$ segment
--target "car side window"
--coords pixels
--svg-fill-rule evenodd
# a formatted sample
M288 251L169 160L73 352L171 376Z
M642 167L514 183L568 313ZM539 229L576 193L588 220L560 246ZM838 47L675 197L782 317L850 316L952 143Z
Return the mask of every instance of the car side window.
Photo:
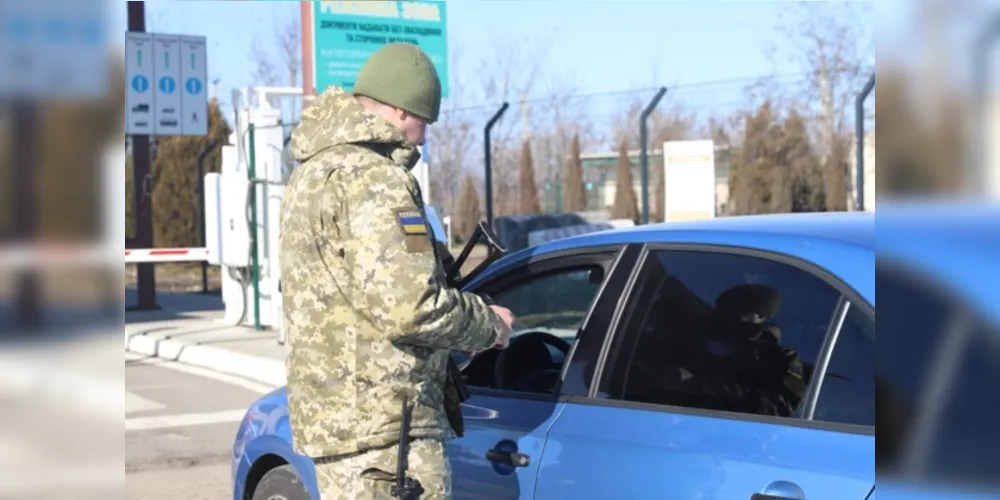
M815 410L814 420L830 422L874 427L876 415L875 404L875 322L856 306L852 305L841 329L826 372Z
M509 308L516 317L511 336L512 344L519 337L531 332L545 332L572 346L597 294L605 275L604 267L598 263L551 270L526 278L500 290L491 292L491 298L499 305ZM510 378L512 383L525 379L536 372L559 370L565 361L565 354L547 346L539 344L517 350L516 359L512 363ZM496 388L495 365L500 351L490 351L476 356L470 365L463 370L468 385L473 387ZM460 363L468 359L459 355L455 359Z
M915 270L896 266L887 266L876 270L876 285L883 298L883 312L880 322L879 357L876 374L876 438L880 441L876 451L876 471L882 478L903 474L909 480L950 483L966 488L984 487L995 490L1000 484L996 464L1000 462L1000 433L990 432L1000 417L1000 391L995 390L995 381L1000 378L1000 324L984 316L964 299L951 293L947 286Z
M923 388L927 387L935 355L939 353L942 332L946 330L953 312L951 307L936 293L905 272L876 265L876 286L882 298L881 343L879 360L876 373L876 437L879 443L876 452L876 467L880 473L899 464L914 424L914 418L918 413Z
M603 269L595 265L576 268L559 270L543 274L494 294L492 298L498 303L508 308L515 314L516 320L512 338L523 332L541 328L557 330L561 335L575 335L577 330L582 324L603 279Z
M800 415L816 361L841 294L817 277L793 266L762 258L718 252L677 251L653 251L646 260L623 313L601 382L601 396L623 401L769 416L790 417Z

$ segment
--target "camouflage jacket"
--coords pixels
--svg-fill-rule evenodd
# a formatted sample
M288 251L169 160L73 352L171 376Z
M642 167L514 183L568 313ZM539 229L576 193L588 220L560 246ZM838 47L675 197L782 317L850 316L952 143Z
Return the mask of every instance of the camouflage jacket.
M398 128L366 109L341 88L331 88L306 109L291 141L299 165L293 172L284 193L281 218L280 254L283 294L283 320L291 346L287 361L288 402L294 450L309 457L329 457L397 443L404 394L414 403L411 437L453 438L443 407L446 366L451 350L469 351L494 346L501 322L480 297L449 288L427 225L418 184L410 172L419 154Z

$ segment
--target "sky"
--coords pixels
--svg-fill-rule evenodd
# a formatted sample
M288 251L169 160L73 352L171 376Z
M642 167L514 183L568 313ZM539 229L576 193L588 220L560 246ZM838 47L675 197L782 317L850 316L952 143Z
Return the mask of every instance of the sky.
M803 69L789 61L792 46L770 59L764 51L768 44L782 41L776 30L790 2L732 1L609 0L465 0L448 2L448 42L455 56L449 65L454 78L471 83L496 55L514 51L528 60L540 58L544 77L537 88L541 92L556 89L575 94L596 94L648 88L625 97L650 99L661 84L674 89L668 95L705 108L733 108L744 103L743 86L770 73L794 79ZM258 1L159 1L147 2L147 31L207 36L209 81L218 80L220 101L228 102L232 89L253 84L252 40L267 44L281 21L298 18L298 2ZM494 109L498 103L482 102L484 98L470 95L452 99L454 107ZM115 25L126 28L125 3L117 3Z

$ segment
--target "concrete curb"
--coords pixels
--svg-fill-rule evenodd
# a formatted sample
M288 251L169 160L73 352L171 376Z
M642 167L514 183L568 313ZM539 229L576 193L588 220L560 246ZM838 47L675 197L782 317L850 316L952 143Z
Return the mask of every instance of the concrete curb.
M238 353L214 347L197 345L170 339L159 339L142 332L127 335L125 350L137 354L178 362L244 378L277 387L284 386L286 382L284 361L277 360L251 355Z

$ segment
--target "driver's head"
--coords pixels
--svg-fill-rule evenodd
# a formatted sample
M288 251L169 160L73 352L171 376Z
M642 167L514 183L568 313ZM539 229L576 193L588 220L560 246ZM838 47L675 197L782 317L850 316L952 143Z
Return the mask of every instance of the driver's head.
M717 316L723 319L744 323L759 324L763 323L774 317L780 308L781 298L777 290L768 286L757 284L746 284L727 289L716 298L715 311Z
M357 76L353 90L354 94L365 107L384 118L402 131L410 143L421 146L425 143L427 126L437 121L442 97L442 85L438 74L430 58L417 46L406 43L390 43L379 49L364 63Z

